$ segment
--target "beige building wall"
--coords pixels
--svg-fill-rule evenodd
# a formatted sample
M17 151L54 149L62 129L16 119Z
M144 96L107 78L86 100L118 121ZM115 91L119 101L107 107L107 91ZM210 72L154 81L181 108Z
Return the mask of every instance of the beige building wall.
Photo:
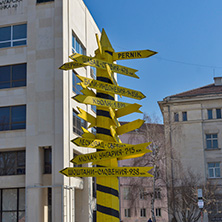
M0 3L0 27L27 23L27 44L23 46L0 48L0 66L12 65L23 63L27 63L27 85L23 87L0 89L0 107L20 105L26 105L26 129L14 130L0 131L0 152L18 150L26 150L26 175L0 176L0 189L11 188L25 188L25 198L26 202L25 209L25 222L48 222L48 188L52 188L52 221L57 222L92 221L92 211L94 201L92 198L92 182L91 178L71 178L65 177L59 173L60 169L74 165L69 161L73 158L73 150L83 154L91 151L89 149L77 147L69 141L78 136L73 130L73 109L78 106L95 115L90 106L76 103L71 97L76 95L72 89L72 71L62 71L58 69L64 62L70 61L68 56L72 54L72 34L76 36L86 50L86 55L94 55L94 51L97 47L95 33L101 34L99 30L88 10L82 0L56 0L37 4L36 0L20 0L7 3ZM52 174L43 174L44 155L43 147L52 147ZM90 77L90 67L77 69L77 73L84 76Z
M214 184L217 184L218 188L217 192L222 193L222 153L221 149L222 145L222 118L216 115L216 108L221 112L222 106L222 85L217 83L217 81L222 79L219 77L214 79L214 83L203 87L164 98L159 104L163 115L165 130L165 135L167 158L167 175L169 186L174 186L172 181L177 181L181 172L178 167L178 163L181 164L183 170L185 173L189 169L200 178L200 185L209 181ZM212 175L210 175L209 167L209 163L219 163L220 176ZM207 135L216 135L217 145L216 147L211 147L207 146ZM221 220L222 211L209 219L209 221L214 221ZM212 110L212 118L209 117L208 110ZM207 213L204 218L204 221L208 221ZM185 114L188 118L183 118Z

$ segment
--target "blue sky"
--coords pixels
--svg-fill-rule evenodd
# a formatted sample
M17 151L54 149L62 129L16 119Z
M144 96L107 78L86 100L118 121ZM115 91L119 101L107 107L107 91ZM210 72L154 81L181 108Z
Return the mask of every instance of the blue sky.
M118 74L118 81L119 85L141 91L146 95L146 98L140 101L124 97L120 100L131 103L138 103L142 105L141 110L151 116L158 116L162 122L162 115L157 102L168 96L213 83L213 77L222 75L222 1L220 0L155 0L114 0L110 1L98 0L84 0L85 3L96 22L100 30L104 28L115 51L124 51L148 49L159 52L154 56L146 59L124 60L119 61L118 64L134 68L140 70L136 73L141 79L136 79ZM134 114L121 118L121 121L131 121L138 118L142 118L142 114Z

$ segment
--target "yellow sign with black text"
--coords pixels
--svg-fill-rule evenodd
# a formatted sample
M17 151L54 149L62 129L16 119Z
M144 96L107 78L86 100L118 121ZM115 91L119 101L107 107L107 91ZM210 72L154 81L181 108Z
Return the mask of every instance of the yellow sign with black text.
M60 173L68 177L107 177L105 176L112 177L152 177L154 176L146 172L150 171L153 167L95 167L91 168L87 167L69 167L60 171Z

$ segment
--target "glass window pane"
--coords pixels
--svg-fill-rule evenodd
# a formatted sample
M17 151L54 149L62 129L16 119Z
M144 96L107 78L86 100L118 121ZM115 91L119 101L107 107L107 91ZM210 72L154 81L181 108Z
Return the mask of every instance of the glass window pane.
M17 154L17 165L21 167L25 167L25 151L18 151Z
M17 222L17 213L15 212L3 212L2 215L2 222Z
M218 141L217 140L213 140L213 148L218 148Z
M10 81L10 66L1 66L0 69L0 82L5 81Z
M23 25L14 25L13 28L13 40L18 39L22 39L27 37L27 25L25 24L21 24Z
M26 64L19 64L17 65L13 65L12 68L12 80L17 80L26 79Z
M220 177L220 168L216 168L215 171L215 175L216 177Z
M217 138L217 134L213 134L212 136L213 138Z
M19 122L25 122L26 120L26 106L15 106L11 108L11 119L12 123Z
M208 139L211 138L211 134L206 134L206 138Z
M0 41L4 41L11 40L11 26L7 26L9 27L4 27L0 28Z
M7 42L3 43L0 43L0 48L12 47L11 46L11 42Z
M26 86L26 80L21 80L23 81L13 81L12 83L12 87L19 87Z
M7 130L9 127L9 118L10 120L9 116L10 114L9 109L10 111L9 107L1 107L0 110L0 130Z
M6 82L2 83L0 81L0 89L9 88L10 88L10 82Z
M15 46L26 45L27 43L26 42L28 41L24 40L21 40L23 41L13 41L13 46Z
M215 165L215 163L208 163L208 167L214 167Z
M210 149L211 147L211 140L207 140L207 148Z
M2 209L3 211L8 210L17 210L17 189L4 189L3 192L3 204Z
M213 169L209 169L209 177L214 177L214 174Z
M212 119L213 117L212 113L212 109L209 109L208 112L208 119Z
M25 210L25 189L19 189L19 210Z

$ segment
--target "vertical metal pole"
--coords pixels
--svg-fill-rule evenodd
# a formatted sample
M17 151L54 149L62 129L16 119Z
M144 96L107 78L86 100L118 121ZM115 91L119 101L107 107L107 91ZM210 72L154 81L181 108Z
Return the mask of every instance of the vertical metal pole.
M98 177L96 181L97 181L97 210L96 214L97 222L120 222L119 215L119 182L117 177ZM107 141L114 141L110 131L110 119L111 119L108 108L100 107L97 106L97 129L96 138ZM110 63L113 63L113 57L112 55L114 51L108 39L104 30L103 30L100 42L102 47L96 51L96 58L101 59ZM98 69L97 67L97 80L113 84L108 75L106 70ZM112 159L107 161L102 161L96 166L103 167L118 167L117 159ZM97 97L106 99L115 100L115 95L110 93L104 93L98 90L97 91Z

